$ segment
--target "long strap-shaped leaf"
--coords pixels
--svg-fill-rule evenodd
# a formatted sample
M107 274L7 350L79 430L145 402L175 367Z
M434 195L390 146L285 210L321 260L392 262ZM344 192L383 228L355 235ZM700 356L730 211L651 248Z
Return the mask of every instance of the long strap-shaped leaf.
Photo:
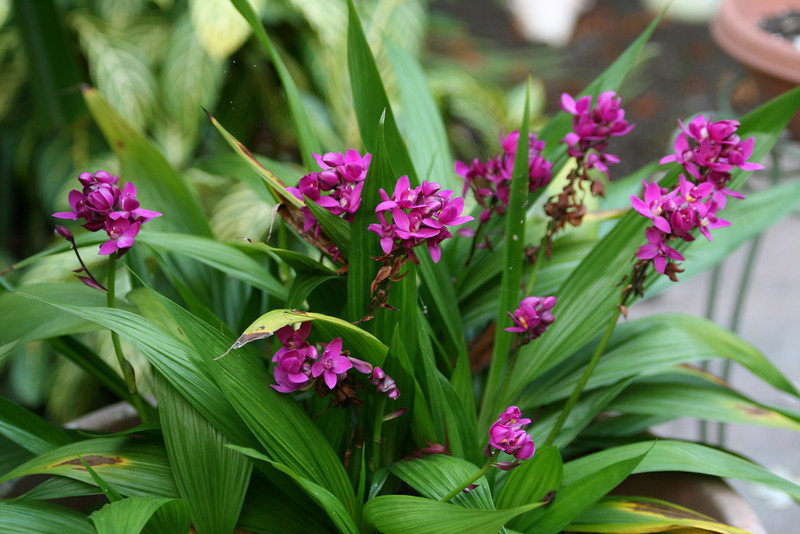
M564 470L564 483L568 484L581 477L599 470L606 466L621 460L638 456L644 452L650 450L647 456L635 469L635 473L659 471L677 471L699 473L746 481L788 493L796 499L800 498L800 486L778 476L750 461L727 452L696 443L668 440L660 440L655 442L641 442L617 447L585 456L567 463Z
M488 429L490 422L505 408L498 405L507 372L506 368L515 334L502 329L513 324L506 313L517 308L520 302L520 287L522 278L525 241L527 204L529 185L529 143L530 87L529 82L525 103L522 122L520 126L506 216L504 257L497 311L495 338L492 359L486 384L479 419L479 434Z
M62 534L68 532L72 534L97 534L95 530L83 514L62 506L43 502L22 503L14 502L1 502L0 507L0 531L9 534L29 534L34 532L38 534Z
M348 0L349 21L348 26L348 66L353 94L353 101L363 145L367 147L374 147L378 136L379 124L383 123L383 133L386 152L392 169L398 176L407 175L413 188L419 184L419 174L415 168L399 130L373 55L370 49L356 11L351 0ZM442 261L435 268L428 252L423 249L418 254L420 260L419 273L436 305L430 308L442 312L440 319L444 324L453 351L466 358L466 352L462 323L455 307L457 301L448 270Z

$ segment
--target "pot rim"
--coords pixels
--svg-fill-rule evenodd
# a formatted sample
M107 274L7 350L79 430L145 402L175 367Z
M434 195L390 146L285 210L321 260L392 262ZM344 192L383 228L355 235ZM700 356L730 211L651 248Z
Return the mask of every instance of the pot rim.
M777 14L789 8L800 9L800 0L761 0L757 2L750 0L723 0L718 13L711 23L711 34L716 43L727 53L747 66L773 76L787 80L796 85L800 83L800 51L790 42L780 37L772 35L758 27L758 21L766 16Z

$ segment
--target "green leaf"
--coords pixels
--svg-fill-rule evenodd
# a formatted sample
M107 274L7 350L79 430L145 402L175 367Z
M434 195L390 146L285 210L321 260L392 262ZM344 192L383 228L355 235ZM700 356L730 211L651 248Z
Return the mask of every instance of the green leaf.
M540 534L557 534L570 524L575 518L597 502L630 475L648 454L647 449L641 454L605 465L601 468L591 472L577 480L566 482L565 487L556 493L554 500L546 507L534 510L523 516L516 523L514 527L522 531Z
M212 359L215 355L212 348L206 347L200 350L190 346L155 323L133 313L118 309L98 308L73 306L28 295L24 295L49 304L63 310L113 330L128 341L188 400L231 441L248 444L252 443L252 437L230 404L224 397L204 367L203 358ZM179 321L182 329L187 332L192 323L186 324ZM205 323L202 323L203 331L216 331ZM174 315L177 313L188 314L185 310L176 311L173 303L174 308L169 311Z
M677 364L717 358L725 358L737 362L774 387L797 397L798 393L791 383L773 364L751 345L733 333L706 319L683 314L662 314L639 319L618 325L608 344L603 356L587 384L587 390L615 383L627 377L656 375ZM581 349L574 359L567 362L532 383L519 400L521 406L537 406L567 398L571 393L583 373L583 362L588 361L595 347L593 342Z
M345 258L349 257L351 249L351 225L347 221L324 208L320 206L313 201L306 199L306 206L311 212L314 217L319 221L320 225L324 231L332 240L341 251Z
M497 506L502 509L518 506L542 500L549 492L559 490L561 486L563 471L563 463L558 448L553 445L536 450L534 457L527 461L523 462L509 473L497 497ZM510 524L513 528L514 521Z
M752 400L723 384L712 382L712 377L688 371L684 373L674 373L662 374L651 380L642 381L629 387L608 406L608 411L635 414L667 416L675 419L685 417L690 414L692 418L721 422L754 424L800 431L800 414L791 415Z
M391 472L406 483L423 496L438 501L477 472L478 468L474 465L462 459L442 454L434 454L423 458L402 461L394 463L388 467ZM468 508L488 510L494 510L495 508L487 478L483 476L475 482L478 486L468 494L462 493L452 498L451 503Z
M479 431L487 430L491 421L505 408L500 406L498 402L509 378L508 374L515 369L507 367L513 342L517 334L503 329L514 325L506 313L517 308L520 302L520 287L523 274L527 203L529 191L529 128L530 106L530 83L529 83L516 151L509 194L508 208L506 214L504 258L497 309L496 324L492 357L480 412Z
M368 147L376 146L380 124L384 124L384 140L389 161L397 176L408 175L413 188L419 183L418 174L413 165L406 146L401 137L376 63L364 33L352 0L348 0L348 23L347 40L348 68L353 95L353 103L363 146Z
M238 155L244 159L250 166L261 178L275 197L280 201L287 203L297 208L303 207L304 203L286 191L286 185L267 169L263 165L245 146L228 132L211 114L207 112L209 120Z
M96 532L86 517L78 512L65 507L49 503L28 503L0 502L0 530L7 534L29 534L33 532L40 534L95 534Z
M264 28L252 7L247 0L230 0L246 20L263 46L271 60L277 72L285 92L287 100L299 141L301 154L305 168L310 172L317 168L316 162L313 156L314 153L321 153L319 143L313 132L310 121L305 109L299 92L288 70L272 44Z
M205 237L183 234L164 233L145 230L140 233L137 239L146 244L171 252L188 256L216 269L265 291L271 296L284 302L288 295L286 288L280 281L270 274L268 270L245 253L230 245Z
M367 502L364 507L364 518L384 534L460 534L467 532L478 534L496 534L506 522L520 514L539 506L535 504L507 510L483 510L466 508L419 497L403 495L389 495L377 497Z
M403 123L409 143L409 150L414 166L420 173L424 173L423 179L440 183L442 189L458 191L461 187L456 181L449 144L442 118L430 89L424 72L414 57L402 47L391 41L386 41L386 48L396 76L400 92Z
M156 375L159 404L159 414L168 456L180 494L186 503L192 523L200 534L230 532L234 530L241 510L252 469L252 463L244 456L227 447L227 440L188 402L164 379L164 378Z
M709 517L680 506L660 500L646 498L608 497L583 513L568 527L569 531L616 534L633 534L645 532L660 532L687 529L725 534L747 534L747 531L720 523Z
M87 461L82 456L78 455L80 462L90 475L93 481L107 498L111 502L115 502L123 500L123 497L95 471Z
M65 476L90 483L94 481L82 464L78 456L82 457L106 481L124 495L133 495L175 497L178 493L163 447L157 444L143 440L123 437L90 439L66 445L47 452L17 467L0 478L0 482L31 474L44 474Z
M64 431L46 421L30 411L4 397L0 397L0 433L27 450L35 454L41 454L60 446L69 444L73 441Z
M31 502L81 496L98 495L102 495L103 491L94 485L80 481L64 477L53 477L45 480L24 494L13 500L16 502Z
M252 449L233 446L230 447L242 454L268 463L294 480L328 515L335 525L339 528L340 532L356 534L360 531L348 514L341 501L323 487L310 481L285 465L273 461L261 453Z
M89 517L97 530L97 534L114 534L122 532L130 534L138 534L150 522L151 518L156 519L156 515L159 511L162 515L159 528L150 530L155 532L168 534L188 531L190 523L188 510L185 503L179 499L147 497L132 497L123 500L107 504Z
M89 331L97 330L96 326L83 319L71 316L44 303L25 298L17 293L3 291L0 295L0 356L9 352L14 348L30 341ZM90 288L81 283L69 282L54 282L48 283L25 285L25 292L37 296L45 296L81 305L96 306L105 306L106 298L102 292Z
M313 328L320 329L329 337L342 337L345 345L360 357L376 365L381 365L388 351L388 347L375 337L353 324L338 318L317 313L294 310L277 309L269 311L251 324L236 341L230 349L237 349L254 340L266 338L272 336L274 332L284 326L310 321L316 321Z
M667 440L659 440L655 442L642 442L625 445L590 454L565 464L564 475L565 484L569 484L579 478L596 472L606 466L625 459L637 457L650 449L649 453L633 472L638 473L658 471L677 471L707 474L721 477L738 479L788 493L796 499L800 498L800 486L778 476L748 460L724 451L695 443Z
M369 306L372 293L370 287L379 269L379 264L373 259L381 254L378 234L368 230L369 224L378 222L374 208L382 201L378 190L382 188L387 192L392 191L397 178L392 169L388 156L384 138L384 124L382 115L372 152L372 157L362 190L362 201L353 221L352 234L353 244L351 252L348 256L348 290L347 311L350 321L357 321L370 314Z
M137 198L144 207L161 212L163 216L148 222L148 228L163 228L186 233L210 236L211 230L199 203L185 181L170 165L158 149L154 146L126 121L113 110L94 88L86 87L82 93L91 113L120 162L122 170L122 180L135 182L138 194Z

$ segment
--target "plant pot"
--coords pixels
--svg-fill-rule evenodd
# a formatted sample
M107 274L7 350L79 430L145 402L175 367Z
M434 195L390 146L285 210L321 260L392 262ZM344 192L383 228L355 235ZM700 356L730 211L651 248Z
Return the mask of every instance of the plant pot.
M747 67L758 84L761 96L764 100L772 98L800 84L800 51L790 41L768 33L758 25L764 18L776 15L789 9L800 9L800 0L723 0L720 10L711 23L711 34L716 43L727 53ZM789 128L795 138L800 138L800 114L796 114L790 123Z

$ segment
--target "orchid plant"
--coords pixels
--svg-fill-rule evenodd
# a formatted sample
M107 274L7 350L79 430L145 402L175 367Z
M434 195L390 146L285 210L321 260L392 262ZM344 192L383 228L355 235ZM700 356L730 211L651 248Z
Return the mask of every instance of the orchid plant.
M414 107L395 114L353 4L349 3L348 68L362 145L323 151L295 83L247 0L233 0L274 63L293 116L306 172L281 180L209 114L219 133L260 178L260 193L275 206L269 239L217 240L182 176L92 88L83 88L84 100L117 154L122 171L84 173L54 218L82 222L87 234L72 226L56 226L61 242L3 272L7 292L0 296L0 354L44 339L135 407L143 424L112 435L64 430L0 396L1 483L36 474L52 476L29 491L0 499L0 529L4 532L254 532L436 533L449 532L660 532L681 528L730 533L744 532L664 500L608 494L633 473L667 470L696 472L750 481L800 497L800 487L733 453L699 444L648 435L649 425L692 414L707 420L744 422L800 430L800 415L756 401L687 363L720 357L736 361L776 389L798 397L800 393L761 353L734 334L708 321L682 315L635 318L631 303L722 261L727 252L790 210L800 198L800 186L789 184L745 197L737 191L771 148L800 102L800 91L792 91L738 120L699 115L680 127L673 153L634 175L612 179L615 138L636 132L617 92L658 21L579 96L562 95L560 112L540 132L530 132L528 102L521 123L499 133L499 154L487 160L454 161L432 96L414 57L398 48L392 51L399 89ZM19 282L14 274L47 257L60 257L83 281ZM118 370L112 369L82 335L110 329ZM143 396L130 359L143 356L151 367L156 397ZM69 509L50 499L100 495L92 509Z

